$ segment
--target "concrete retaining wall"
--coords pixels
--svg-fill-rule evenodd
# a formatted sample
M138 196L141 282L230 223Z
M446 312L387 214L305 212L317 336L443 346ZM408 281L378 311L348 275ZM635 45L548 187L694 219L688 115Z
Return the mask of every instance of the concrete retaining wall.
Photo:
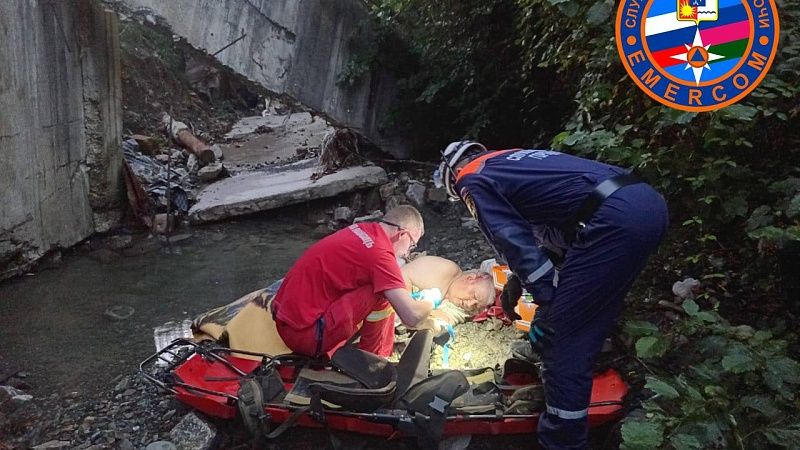
M97 231L105 231L117 223L122 199L120 134L121 130L121 95L117 15L105 11L91 0L74 0L59 2L40 0L5 0L0 2L0 125L0 280L28 269L33 261L54 248L70 246Z
M217 55L218 60L244 76L275 92L288 94L309 107L325 113L338 122L357 130L388 151L397 156L407 156L408 152L401 140L380 130L380 121L394 98L395 84L389 75L377 73L366 76L353 86L339 86L336 79L353 57L354 40L369 40L370 33L358 28L368 24L368 14L360 0L115 0L135 11L146 9L163 18L176 34L183 37L192 45L213 54L246 33L245 37Z

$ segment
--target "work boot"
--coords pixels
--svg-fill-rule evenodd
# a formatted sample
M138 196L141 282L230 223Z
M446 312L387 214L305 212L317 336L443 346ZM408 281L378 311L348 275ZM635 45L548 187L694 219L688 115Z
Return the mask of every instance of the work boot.
M525 360L531 362L540 362L540 356L536 353L533 350L530 343L527 339L512 341L510 345L511 354L513 358Z

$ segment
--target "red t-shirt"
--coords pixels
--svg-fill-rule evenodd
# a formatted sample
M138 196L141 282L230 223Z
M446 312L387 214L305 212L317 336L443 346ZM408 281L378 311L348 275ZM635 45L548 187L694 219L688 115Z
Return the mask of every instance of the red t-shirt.
M367 222L355 224L331 234L310 247L291 268L283 281L275 299L277 318L293 328L300 330L311 326L328 308L330 304L344 294L367 285L372 285L372 292L378 294L389 289L404 288L405 284L391 243L385 232L378 223Z

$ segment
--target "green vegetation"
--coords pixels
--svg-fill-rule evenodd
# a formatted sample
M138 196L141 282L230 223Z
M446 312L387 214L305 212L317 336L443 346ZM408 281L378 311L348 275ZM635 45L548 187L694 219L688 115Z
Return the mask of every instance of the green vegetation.
M492 147L549 147L634 168L668 198L673 224L670 236L636 288L657 297L669 298L668 286L682 276L694 276L704 283L700 296L683 304L684 313L675 321L664 320L661 311L638 300L632 303L623 332L634 339L630 351L637 356L650 395L643 402L644 417L630 416L621 428L624 448L740 448L797 447L800 437L798 339L792 324L800 307L800 131L800 0L780 1L781 38L779 54L759 87L740 103L712 113L688 113L661 106L638 89L622 67L614 41L615 2L587 0L464 0L457 2L426 0L370 0L378 37L374 48L365 50L341 77L345 83L376 67L391 71L400 80L400 93L392 124L413 135L420 157L433 158L448 141L463 137L477 138Z

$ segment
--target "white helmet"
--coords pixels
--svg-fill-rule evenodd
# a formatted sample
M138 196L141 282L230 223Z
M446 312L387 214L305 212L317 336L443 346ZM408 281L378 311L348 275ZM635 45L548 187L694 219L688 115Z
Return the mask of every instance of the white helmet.
M459 195L455 190L456 179L455 168L462 159L475 153L487 151L486 147L479 143L472 141L457 141L449 144L442 153L442 161L437 171L434 176L446 189L447 194L453 199L458 199Z

